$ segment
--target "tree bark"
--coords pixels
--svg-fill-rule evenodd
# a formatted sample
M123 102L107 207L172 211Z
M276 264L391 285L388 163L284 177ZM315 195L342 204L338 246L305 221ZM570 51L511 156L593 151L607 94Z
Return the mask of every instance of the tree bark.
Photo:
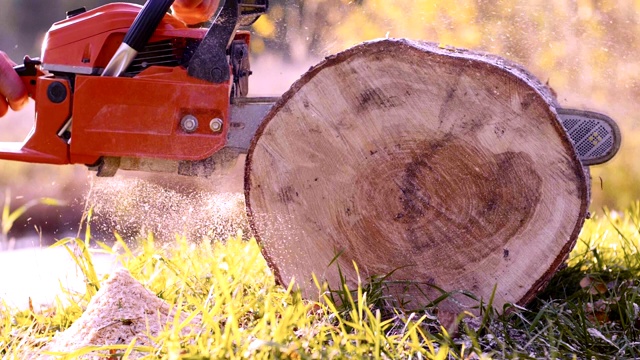
M317 298L319 291L312 279L312 274L335 290L341 288L338 267L353 290L359 279L385 276L386 295L410 308L420 308L441 296L441 289L453 295L439 305L442 310L454 312L469 308L477 303L460 291L467 291L487 302L495 290L493 305L500 309L505 303L526 304L543 288L565 259L576 240L588 210L588 190L584 171L556 115L553 95L540 81L518 66L499 57L408 40L383 40L363 44L331 57L310 70L280 99L263 123L250 147L245 172L245 193L251 225L269 263L282 285L294 279L306 297Z

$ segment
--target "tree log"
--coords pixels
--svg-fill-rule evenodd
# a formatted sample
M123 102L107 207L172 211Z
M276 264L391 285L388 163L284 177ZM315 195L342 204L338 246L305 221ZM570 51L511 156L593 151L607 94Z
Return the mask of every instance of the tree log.
M353 289L360 279L387 276L385 283L388 297L417 309L436 299L442 292L468 291L487 301L495 290L494 306L500 308L506 303L527 304L545 285L574 245L587 213L589 192L584 171L557 117L554 99L547 87L522 68L499 57L408 40L383 40L362 44L331 57L311 69L285 93L265 119L250 147L245 172L245 193L251 225L266 258L282 285L294 279L305 296L317 298L319 291L312 279L312 274L335 290L341 287L338 266ZM477 303L459 292L440 304L442 310L456 312Z

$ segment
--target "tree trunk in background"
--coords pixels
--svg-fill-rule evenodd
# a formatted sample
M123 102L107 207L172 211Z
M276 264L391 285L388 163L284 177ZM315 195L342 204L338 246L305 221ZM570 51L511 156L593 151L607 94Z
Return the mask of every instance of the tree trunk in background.
M521 68L499 57L404 40L383 40L358 46L325 60L302 77L280 100L265 120L251 146L246 167L245 192L251 224L266 257L280 282L286 285L294 278L306 297L317 298L319 291L312 280L312 273L335 289L341 287L338 266L353 290L358 278L352 262L357 264L361 279L388 275L385 292L407 308L418 309L439 297L441 291L468 291L488 301L495 289L494 307L501 308L504 303L526 304L541 290L566 257L577 238L587 212L588 192L584 171L555 113L554 99L543 84ZM477 304L459 292L441 304L443 311L456 312Z

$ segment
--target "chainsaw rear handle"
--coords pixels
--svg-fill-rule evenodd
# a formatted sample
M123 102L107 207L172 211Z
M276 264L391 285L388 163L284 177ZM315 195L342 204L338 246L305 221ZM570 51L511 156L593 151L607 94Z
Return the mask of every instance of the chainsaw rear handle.
M123 42L125 43L135 50L139 52L142 50L149 40L157 27L174 2L174 0L148 0L143 7L125 36Z

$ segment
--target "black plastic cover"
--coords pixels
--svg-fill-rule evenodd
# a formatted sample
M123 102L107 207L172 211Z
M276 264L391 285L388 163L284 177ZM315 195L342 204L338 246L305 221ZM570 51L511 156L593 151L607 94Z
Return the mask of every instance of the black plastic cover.
M66 18L68 19L86 12L86 8L84 7L79 7L81 8L74 9L66 12Z

